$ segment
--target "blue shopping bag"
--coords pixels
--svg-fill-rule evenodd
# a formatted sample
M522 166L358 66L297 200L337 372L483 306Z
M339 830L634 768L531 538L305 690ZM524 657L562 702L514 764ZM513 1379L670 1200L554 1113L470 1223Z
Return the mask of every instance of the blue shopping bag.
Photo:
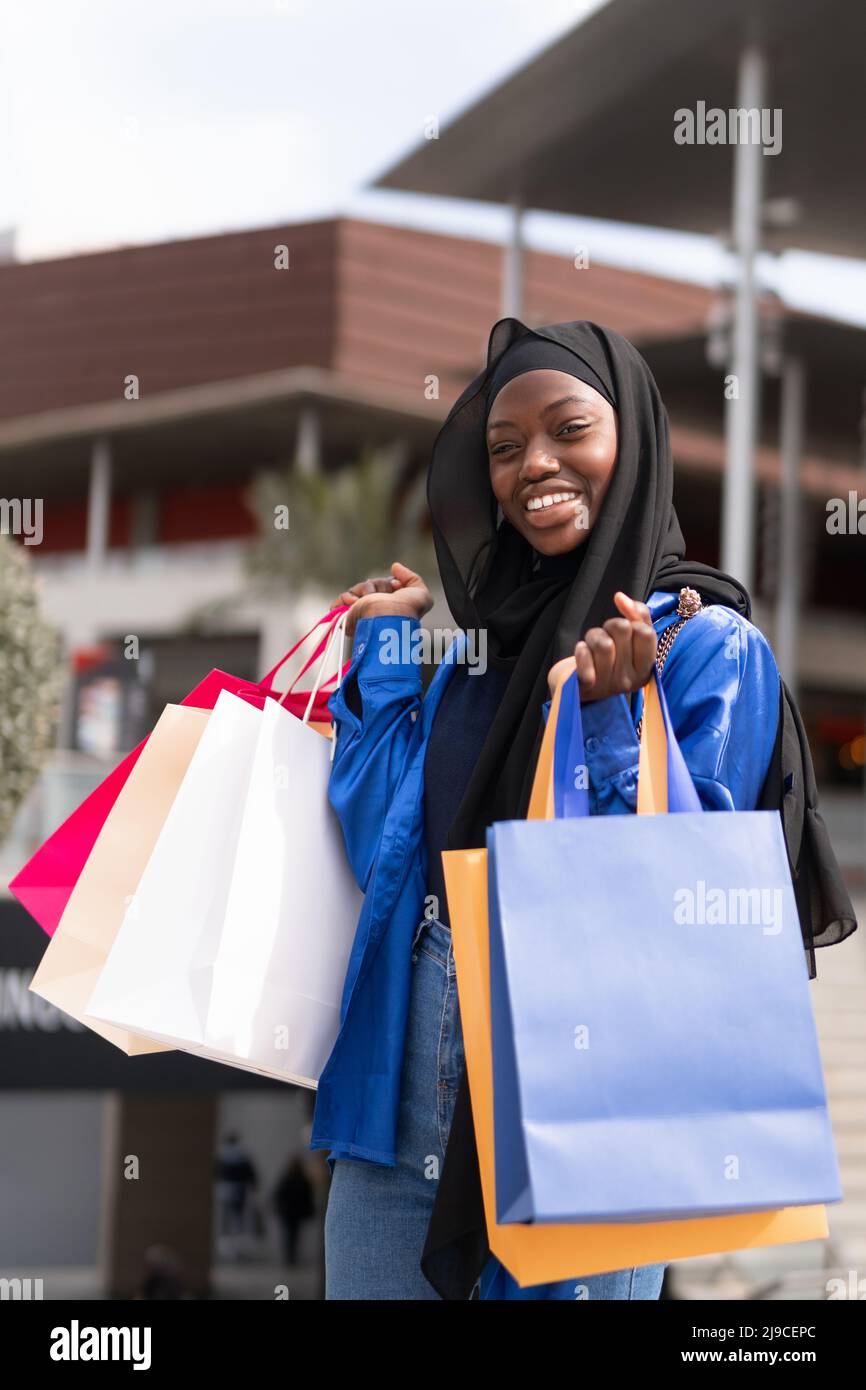
M487 833L497 1219L501 1222L635 1222L722 1215L838 1201L841 1195L798 917L780 818L777 812L704 812L675 739L658 679L647 687L641 751L639 811L663 808L676 813L589 817L576 674L563 685L553 758L553 803L557 819L496 822Z

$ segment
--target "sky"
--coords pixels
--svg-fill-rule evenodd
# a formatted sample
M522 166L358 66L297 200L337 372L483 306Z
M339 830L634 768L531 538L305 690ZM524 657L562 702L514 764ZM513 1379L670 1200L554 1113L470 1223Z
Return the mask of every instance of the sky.
M16 259L31 260L343 214L500 241L507 225L504 210L478 204L369 190L370 181L419 141L430 115L447 120L596 8L600 0L304 0L153 0L133 7L115 0L46 0L36 5L0 0L0 240L13 229ZM598 249L596 260L714 284L726 275L727 254L709 238L531 212L526 219L526 240L539 248L567 253L585 242ZM791 252L762 259L762 280L792 305L866 325L866 263Z

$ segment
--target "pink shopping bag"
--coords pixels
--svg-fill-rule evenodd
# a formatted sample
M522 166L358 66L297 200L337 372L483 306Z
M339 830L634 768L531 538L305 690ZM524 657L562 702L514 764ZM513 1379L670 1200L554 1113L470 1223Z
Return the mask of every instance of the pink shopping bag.
M68 900L110 811L146 743L146 738L123 760L42 845L9 884L9 890L49 936L53 935L66 907ZM220 691L228 690L260 708L268 698L278 700L299 718L304 715L310 700L310 691L299 691L294 688L314 662L324 655L336 625L347 606L338 606L329 611L294 646L260 682L251 683L215 668L179 703L203 709L213 709ZM328 629L283 696L273 689L273 682L279 670L316 631L324 626ZM336 672L316 690L309 722L319 725L331 723L327 703L337 676Z

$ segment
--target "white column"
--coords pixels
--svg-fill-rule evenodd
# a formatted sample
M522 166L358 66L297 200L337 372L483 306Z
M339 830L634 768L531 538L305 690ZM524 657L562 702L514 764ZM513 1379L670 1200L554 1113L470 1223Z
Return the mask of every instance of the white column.
M802 360L786 356L782 371L780 438L781 464L779 529L780 533L778 586L775 631L775 653L782 676L796 698L798 678L798 627L801 603L800 579L802 564L800 537L801 517L800 467L802 454L805 412L805 375Z
M734 146L733 243L738 259L733 336L732 370L737 382L737 398L726 401L726 464L723 492L721 552L722 568L752 587L754 560L753 544L755 519L754 462L758 415L759 387L758 341L759 327L754 266L759 248L764 156L760 143L743 141ZM761 110L765 104L766 75L764 55L758 46L744 47L739 64L737 107Z
M108 551L112 471L112 459L110 441L103 436L94 440L91 455L88 495L86 554L88 569L97 570L103 566Z
M296 468L301 475L309 477L320 471L322 446L321 441L321 423L319 410L314 406L304 406L300 412L297 431L295 460Z
M521 318L524 311L524 263L523 220L524 208L521 200L515 198L509 202L509 227L503 250L503 267L500 312L501 317L512 316Z

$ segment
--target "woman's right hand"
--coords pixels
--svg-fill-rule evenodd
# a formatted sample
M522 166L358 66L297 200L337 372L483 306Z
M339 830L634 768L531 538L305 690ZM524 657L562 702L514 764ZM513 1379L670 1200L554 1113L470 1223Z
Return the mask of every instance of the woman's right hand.
M367 579L356 584L342 593L337 600L338 605L352 605L347 617L346 632L351 635L361 617L384 616L405 616L421 618L433 607L433 597L421 577L399 562L393 562L390 577Z
M621 694L629 694L647 683L654 668L657 652L657 639L648 606L617 590L613 599L622 617L607 620L603 626L590 629L576 645L573 658L565 658L555 664L548 673L548 685L552 697L559 682L577 668L581 702L590 702Z

